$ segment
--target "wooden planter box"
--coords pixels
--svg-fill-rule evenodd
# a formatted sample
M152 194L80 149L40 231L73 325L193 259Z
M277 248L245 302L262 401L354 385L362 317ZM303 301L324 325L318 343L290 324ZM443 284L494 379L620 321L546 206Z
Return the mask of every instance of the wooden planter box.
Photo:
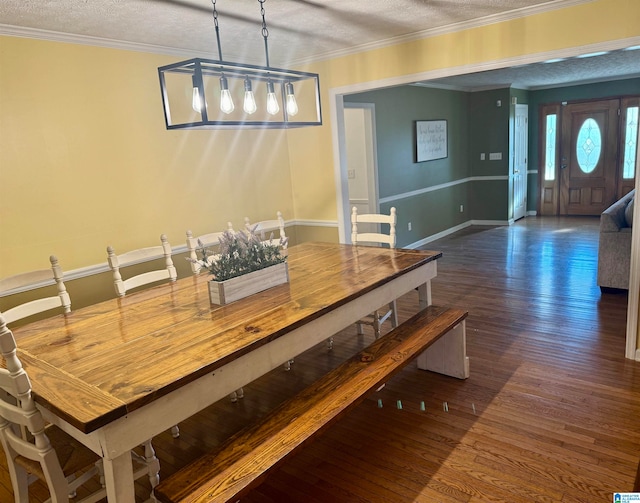
M208 281L209 289L209 293L211 304L220 305L224 305L284 283L289 282L288 269L288 264L285 262L272 266L221 282L213 281Z

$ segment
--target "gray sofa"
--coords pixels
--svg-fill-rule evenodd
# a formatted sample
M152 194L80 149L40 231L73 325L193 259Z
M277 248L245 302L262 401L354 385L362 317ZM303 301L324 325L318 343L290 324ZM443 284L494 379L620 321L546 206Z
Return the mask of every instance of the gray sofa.
M601 214L599 236L597 283L601 289L628 289L629 283L632 227L635 188L613 204Z

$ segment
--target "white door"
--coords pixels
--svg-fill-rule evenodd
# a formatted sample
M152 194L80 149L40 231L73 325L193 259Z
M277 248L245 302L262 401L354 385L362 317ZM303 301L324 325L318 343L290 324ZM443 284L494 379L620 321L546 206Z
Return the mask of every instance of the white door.
M347 174L349 195L349 212L354 205L360 213L378 213L378 205L376 171L376 158L374 112L374 105L365 103L345 103L344 113ZM362 229L363 232L375 231L375 227L371 229ZM350 234L350 223L347 223L347 233Z
M513 219L517 220L526 216L527 190L528 124L528 105L521 105L515 104L514 150L514 157L512 178L513 182Z

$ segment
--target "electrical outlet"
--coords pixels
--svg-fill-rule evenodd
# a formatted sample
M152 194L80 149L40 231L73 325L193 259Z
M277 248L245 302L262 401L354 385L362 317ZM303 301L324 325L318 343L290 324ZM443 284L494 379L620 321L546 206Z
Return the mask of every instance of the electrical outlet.
M411 231L412 229L412 223L410 222L408 222L408 231Z
M464 207L461 203L460 208L459 210L461 214L462 213L464 212Z
M481 153L480 156L480 160L484 161L486 159L486 155L485 153Z
M348 179L354 179L356 178L355 174L355 170L354 169L350 169L346 172L348 172Z

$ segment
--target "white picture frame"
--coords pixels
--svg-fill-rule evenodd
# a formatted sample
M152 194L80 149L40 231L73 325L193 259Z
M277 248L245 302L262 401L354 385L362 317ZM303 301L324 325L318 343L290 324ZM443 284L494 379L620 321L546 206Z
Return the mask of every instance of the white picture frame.
M423 121L416 121L415 125L416 145L416 162L422 162L446 158L448 157L447 120L425 120Z

